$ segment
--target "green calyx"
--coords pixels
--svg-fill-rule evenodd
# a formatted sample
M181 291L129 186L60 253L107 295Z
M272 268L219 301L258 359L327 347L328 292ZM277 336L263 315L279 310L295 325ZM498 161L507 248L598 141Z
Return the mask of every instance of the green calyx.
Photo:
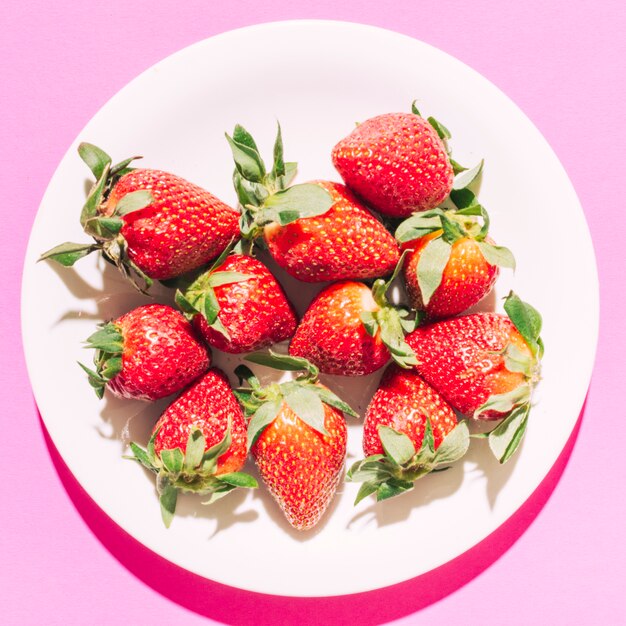
M377 311L363 311L360 316L367 333L373 337L380 333L380 339L388 349L394 361L402 368L409 369L419 364L412 349L405 340L405 333L410 333L416 328L420 321L419 315L414 319L409 319L409 310L404 308L391 305L387 297L388 289L396 278L403 264L407 252L405 251L402 255L392 275L388 281L377 279L372 286L372 293L374 300L379 307Z
M408 436L387 426L379 425L378 430L384 454L373 455L354 463L347 473L346 481L363 483L357 494L355 505L367 496L375 494L377 501L388 499L413 489L415 481L433 471L440 471L464 456L468 449L470 440L469 430L466 421L459 422L455 427L443 440L437 449L435 448L431 422L427 418L421 447L418 451Z
M249 246L261 233L263 226L272 223L277 223L283 226L302 218L318 216L328 211L333 203L332 197L325 189L315 184L305 184L291 185L297 170L297 164L293 162L284 162L283 145L281 129L279 124L273 152L273 164L271 170L267 170L254 139L247 130L240 125L236 125L232 137L226 134L226 138L231 148L235 164L233 182L242 210L240 226L245 245Z
M231 424L229 420L225 436L221 441L207 450L205 437L199 428L193 428L189 434L184 452L179 448L163 450L157 456L154 444L158 431L154 432L145 449L131 441L130 446L133 456L127 457L140 463L146 468L156 474L156 485L161 507L162 518L165 526L169 527L175 513L178 492L193 493L210 496L203 504L211 504L238 487L253 488L259 487L255 478L244 472L236 472L216 475L218 458L230 448L232 442L231 433Z
M94 239L95 243L79 244L68 242L58 245L42 254L38 260L51 259L67 267L72 266L76 261L97 250L101 251L105 259L118 267L126 278L140 291L145 292L153 282L128 258L125 239L119 234L124 224L123 217L129 213L144 208L155 200L149 190L139 190L125 195L117 204L113 211L106 211L106 201L111 191L119 179L134 168L129 167L132 161L141 157L131 157L113 166L110 155L90 143L81 143L78 149L79 155L91 170L96 180L89 193L81 212L80 221L84 231Z
M446 209L440 207L413 215L399 225L395 233L396 238L401 244L430 236L430 240L423 248L416 270L416 277L422 297L423 305L427 306L442 280L444 271L449 261L454 243L465 238L474 240L486 262L491 265L515 269L515 258L508 248L491 244L485 240L489 231L489 216L485 208L478 202L474 193L466 188L451 191L450 200L455 203L453 208Z
M281 383L274 383L264 388L253 372L246 366L242 365L236 368L235 373L241 382L246 381L248 386L235 389L234 392L249 420L248 429L248 448L249 450L262 433L277 417L284 402L304 422L322 435L329 435L324 426L325 418L324 403L348 415L357 416L350 406L328 389L318 384L319 369L304 358L279 354L271 351L253 353L245 357L248 361L282 371L302 371L294 380Z
M491 431L474 436L481 438L487 438L492 452L501 464L505 463L519 447L526 430L531 404L532 389L540 377L540 363L544 350L544 345L540 335L542 327L542 318L536 309L519 298L512 290L505 300L504 309L531 351L531 357L510 342L502 352L506 369L524 374L525 382L509 392L490 396L485 403L474 412L473 419L479 419L497 414L502 421Z
M86 340L86 348L95 349L94 362L95 370L91 369L79 362L79 366L87 373L89 382L98 397L102 399L106 384L122 371L123 336L120 328L111 322L100 325L98 330Z
M232 245L227 247L209 269L201 274L184 290L178 289L175 294L175 301L185 316L189 321L198 314L204 317L209 326L224 336L226 340L230 340L230 336L227 330L219 319L220 306L215 293L214 288L219 286L244 282L254 277L253 275L230 271L218 271L220 267L232 250Z

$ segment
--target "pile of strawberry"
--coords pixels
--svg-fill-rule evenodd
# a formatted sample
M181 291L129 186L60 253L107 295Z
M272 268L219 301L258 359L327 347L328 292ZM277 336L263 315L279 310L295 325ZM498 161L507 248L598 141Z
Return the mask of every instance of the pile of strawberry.
M482 163L468 171L450 158L448 130L433 118L423 119L414 105L411 113L384 114L361 123L332 149L332 160L345 184L327 181L293 184L297 164L284 161L280 126L269 171L251 135L239 125L228 139L235 162L233 181L240 207L233 209L203 189L167 172L132 167L135 157L114 165L104 150L82 143L78 151L96 179L81 213L81 225L94 241L84 244L65 243L41 255L67 266L96 250L145 293L156 279L175 289L174 306L149 303L103 324L87 341L95 351L93 368L82 366L100 399L106 389L120 397L151 401L181 392L156 423L145 447L131 443L133 458L155 474L164 523L171 524L178 492L195 492L210 503L239 487L257 487L255 478L241 470L251 452L261 478L295 529L310 529L319 521L343 477L347 439L346 417L359 417L344 401L319 381L319 374L362 377L389 364L364 416L362 459L349 468L346 479L361 483L356 502L373 494L379 501L412 489L417 478L462 459L472 438L488 438L489 447L502 464L515 452L524 434L543 349L539 313L511 292L504 303L505 313L461 314L490 293L501 267L515 267L512 253L489 238L489 216L472 189L481 174ZM245 355L248 362L296 373L290 380L265 386L247 365L235 369L240 386L233 390L225 373L211 366L211 349ZM280 284L255 253L260 250L293 277L308 283L327 282L300 320ZM408 305L396 307L387 295L393 281L404 283ZM488 432L471 426L486 419L496 423ZM288 352L272 351L270 346L290 339Z

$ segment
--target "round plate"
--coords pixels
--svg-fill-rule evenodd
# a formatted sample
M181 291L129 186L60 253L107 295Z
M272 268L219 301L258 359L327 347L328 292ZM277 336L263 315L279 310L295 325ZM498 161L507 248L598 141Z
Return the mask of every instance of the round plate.
M112 519L145 546L182 567L213 580L247 590L295 596L340 595L383 587L427 572L473 547L511 516L539 485L566 443L579 415L591 374L598 326L598 289L594 253L583 213L567 176L545 140L520 110L492 84L459 61L421 42L380 29L345 23L312 21L268 24L231 32L193 45L150 68L110 100L82 131L61 162L47 190L33 226L23 276L22 325L28 369L42 418L64 461L87 492ZM123 458L130 439L145 444L152 424L168 402L148 404L107 397L101 402L96 399L76 361L91 362L81 343L99 321L116 316L145 301L97 258L84 258L71 270L35 262L40 253L63 241L86 241L78 220L90 174L75 152L80 140L104 147L115 160L138 154L145 155L142 165L171 171L204 186L231 205L237 202L231 184L232 160L224 134L240 122L255 135L264 153L270 154L277 120L282 124L286 159L300 162L298 182L319 178L339 180L330 160L331 147L360 121L383 112L408 111L415 98L423 115L433 115L451 130L454 159L469 166L486 158L480 198L491 214L493 238L514 250L518 268L515 275L505 270L486 306L498 309L510 287L543 313L546 354L526 437L517 455L503 467L492 458L484 441L475 440L464 462L445 472L423 478L412 492L378 505L369 499L353 507L357 485L343 485L321 524L311 533L292 531L265 490L230 495L209 508L190 497L182 497L171 529L163 528L152 478L139 465ZM362 379L334 379L326 382L362 412L374 390L379 376ZM318 287L305 287L279 273L301 313ZM360 423L350 419L348 464L361 457ZM238 359L215 354L216 363L231 374ZM566 229L567 246L558 244ZM164 288L156 298L171 298Z

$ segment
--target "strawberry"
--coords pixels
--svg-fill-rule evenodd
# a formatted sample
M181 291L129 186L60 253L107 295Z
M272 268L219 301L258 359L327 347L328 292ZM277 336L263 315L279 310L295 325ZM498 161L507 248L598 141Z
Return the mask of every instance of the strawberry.
M283 227L275 222L264 227L264 239L270 253L277 263L291 275L305 282L313 282L375 278L390 274L397 263L399 256L398 246L384 226L363 206L347 187L338 183L323 181L313 182L329 192L333 200L333 205L326 213L320 216L300 219Z
M286 188L295 173L295 163L282 164L282 138L279 130L275 150L275 162L271 173L267 174L254 140L242 127L237 126L230 141L236 166L234 180L240 203L243 208L242 229L244 240L250 243L261 238L277 263L291 275L305 282L374 278L391 273L399 258L398 246L388 231L357 199L344 185L325 181L318 181ZM251 155L258 169L248 167Z
M391 306L387 300L386 292L392 280L387 282L379 278L371 289L362 282L345 281L332 284L319 293L303 316L290 345L289 351L291 355L306 358L317 366L323 373L350 376L356 376L370 374L385 365L391 356L404 367L411 367L417 363L411 350L404 340L404 326L408 330L414 328L414 323L404 319L408 312Z
M237 212L200 187L170 173L149 169L133 169L128 166L135 158L128 159L114 166L106 153L91 144L83 143L79 147L79 153L96 178L81 215L81 223L86 233L94 237L95 243L87 244L64 243L44 253L39 259L50 258L66 266L72 265L79 259L96 250L100 250L106 259L116 265L135 286L143 290L149 287L153 279L167 280L198 268L219 255L239 232ZM144 280L144 287L139 287L138 278Z
M485 209L468 188L451 191L450 200L458 202L459 208L447 209L438 208L417 214L409 218L397 228L396 237L410 253L403 270L408 295L413 307L424 312L429 319L449 317L464 311L478 302L490 292L499 274L499 267L515 267L514 257L508 249L494 244L488 236L489 218ZM480 173L482 161L472 179ZM478 217L482 217L483 225L478 222Z
M132 442L130 446L135 460L157 474L156 483L160 501L163 521L168 528L175 512L178 492L188 492L211 496L205 504L213 502L238 487L257 487L256 479L240 471L247 458L246 435L246 426L243 414L225 376L220 370L212 369L190 387L167 408L154 427L146 450Z
M94 357L95 371L80 364L87 373L91 385L101 399L106 387L119 397L149 400L155 400L179 391L207 370L210 364L210 355L197 338L191 325L179 312L168 306L159 304L151 304L138 307L110 322L101 325L100 329L87 339L87 347L97 350Z
M455 410L476 420L504 419L488 436L491 449L501 462L505 462L517 448L526 428L532 390L539 377L539 363L543 353L543 343L539 336L541 329L541 317L535 309L511 292L507 298L504 307L507 315L492 313L479 313L437 322L417 329L408 335L406 341L413 349L418 360L417 371Z
M317 382L318 369L304 359L269 353L251 354L247 360L285 370L306 370L295 380L262 388L258 380L246 366L241 366L235 371L239 377L248 381L249 386L235 391L251 419L248 426L248 442L263 481L293 527L299 530L309 530L317 524L333 498L340 480L346 454L347 430L342 413L355 415L349 406Z
M367 496L375 493L378 501L398 495L412 489L415 481L442 465L454 462L465 454L469 446L469 433L466 422L457 423L456 416L450 407L437 392L425 383L416 372L391 365L386 371L367 409L364 423L363 448L366 458L355 463L349 471L347 477L350 482L364 482L358 493L355 504Z
M405 217L416 211L422 211L434 208L448 196L452 187L454 171L444 141L449 135L448 131L433 118L423 119L414 105L412 113L388 113L371 118L360 124L346 137L336 144L332 151L332 162L347 186L369 205L381 213L393 217Z
M221 256L211 269L199 276L184 292L179 291L175 294L177 302L203 338L212 346L229 353L242 353L260 349L290 338L295 331L297 319L293 309L280 285L263 263L249 256L238 254Z

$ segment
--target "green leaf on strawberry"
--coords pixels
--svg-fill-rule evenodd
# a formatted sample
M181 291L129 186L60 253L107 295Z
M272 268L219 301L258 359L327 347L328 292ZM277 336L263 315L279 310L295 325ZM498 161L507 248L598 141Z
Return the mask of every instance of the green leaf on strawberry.
M322 400L317 392L312 388L305 386L297 386L289 387L287 382L283 388L285 389L284 400L291 410L306 423L317 431L324 435L328 435L324 425L324 421L325 413Z
M231 423L229 419L224 438L205 452L206 440L200 428L193 428L189 433L184 453L179 447L171 449L164 449L157 456L154 445L158 430L153 433L146 449L131 441L130 446L133 456L127 457L138 462L147 469L155 473L162 517L165 526L169 527L175 514L178 492L187 492L210 496L204 504L213 502L238 487L254 488L258 486L256 479L243 472L217 474L217 459L228 450L231 444Z
M86 341L86 348L96 350L94 357L95 372L79 362L79 366L87 373L89 382L100 400L103 396L106 384L122 371L122 354L124 342L121 330L114 323L110 322L100 325L99 330L92 334Z
M413 489L415 481L431 472L439 471L463 457L468 450L470 438L467 421L461 421L447 435L435 451L431 422L427 418L421 448L417 451L408 436L388 426L379 425L378 431L385 454L373 455L354 463L347 473L347 482L363 482L357 494L355 505L367 496L375 494L378 502L396 496Z
M402 465L408 462L416 453L415 447L408 436L393 429L387 426L379 426L379 433L382 445L386 456L392 459L398 465Z
M440 138L445 141L451 138L451 134L449 130L441 123L431 116L427 118L428 121L435 130Z
M527 426L530 404L526 403L517 407L494 429L489 434L488 439L490 449L501 464L504 464L513 454L518 448L523 438Z
M278 353L271 351L253 353L247 356L246 360L282 371L302 371L296 379L262 388L258 380L247 366L239 366L235 372L241 381L247 381L252 388L252 392L244 388L233 390L250 419L248 427L248 445L249 449L280 412L284 402L300 419L322 435L328 435L325 426L325 415L324 404L340 410L346 414L356 416L355 412L348 405L332 392L318 383L319 369L306 359Z
M450 257L452 248L450 244L441 237L431 240L425 247L417 265L417 274L418 282L421 292L424 305L428 305L430 299L441 283L443 277L443 273Z
M254 275L233 271L220 271L219 268L223 263L232 250L232 243L222 253L209 269L202 273L189 285L183 290L178 288L175 293L175 302L187 318L191 320L197 315L201 315L206 321L208 326L220 333L229 341L230 336L227 330L218 317L221 308L214 289L221 286L244 282L254 278Z
M84 142L79 145L78 150L79 155L89 168L93 174L96 180L99 180L102 176L107 166L110 167L112 163L111 157L103 150L92 144Z
M115 211L116 215L124 216L132 212L145 208L154 202L154 198L150 190L138 190L127 194L117 203Z
M227 133L226 137L231 148L235 165L233 183L243 211L240 223L242 236L249 241L257 240L264 226L273 222L284 226L299 219L321 215L328 211L333 204L332 198L326 190L315 184L303 184L290 186L296 172L296 164L292 162L285 162L281 128L279 124L273 151L273 165L268 173L256 143L248 131L240 125L236 125L232 138Z
M530 403L531 391L530 385L524 384L517 387L508 393L493 395L488 398L486 402L475 411L472 417L479 420L483 415L490 413L495 413L504 415L508 414L516 407Z
M72 266L75 262L91 253L92 252L101 248L101 246L93 243L89 244L80 244L67 242L54 247L43 254L39 257L38 262L47 259L51 259L66 267Z
M307 378L312 379L317 378L319 371L317 367L304 358L284 354L280 354L270 350L266 352L256 352L246 356L246 360L275 369L285 371L303 371L307 372Z
M273 400L268 400L256 408L249 423L248 430L248 435L247 446L249 450L266 427L274 421L282 405L282 398L277 398ZM244 406L244 410L249 407Z
M373 298L379 308L374 311L361 311L360 318L367 333L373 337L380 332L380 339L387 348L391 356L396 363L405 369L415 366L417 362L413 351L405 340L405 332L410 332L415 326L415 321L410 321L406 319L410 312L402 307L392 306L387 297L387 293L391 285L397 277L403 265L407 250L401 256L389 280L377 279L371 289Z
M498 246L482 241L478 241L477 244L484 258L489 264L509 268L515 270L516 266L515 258L510 250L503 246Z
M522 301L515 293L511 291L505 301L504 308L511 320L530 348L533 354L536 358L541 359L544 349L543 341L540 336L542 328L542 318L538 311L528 303Z
M484 165L484 159L471 169L464 170L455 176L452 189L456 191L467 188L475 182L482 173Z
M149 189L142 189L131 192L122 197L113 211L108 211L106 207L107 198L120 177L132 171L129 166L131 162L141 157L135 156L113 165L108 154L96 146L86 143L81 143L78 148L79 155L91 170L96 180L89 192L80 216L80 222L85 232L95 239L95 244L76 244L66 243L55 247L43 253L38 260L51 259L65 266L71 266L79 259L94 251L101 251L106 260L117 266L125 277L142 293L146 293L153 282L128 256L126 243L120 233L124 224L123 217L129 213L144 208L155 201Z

